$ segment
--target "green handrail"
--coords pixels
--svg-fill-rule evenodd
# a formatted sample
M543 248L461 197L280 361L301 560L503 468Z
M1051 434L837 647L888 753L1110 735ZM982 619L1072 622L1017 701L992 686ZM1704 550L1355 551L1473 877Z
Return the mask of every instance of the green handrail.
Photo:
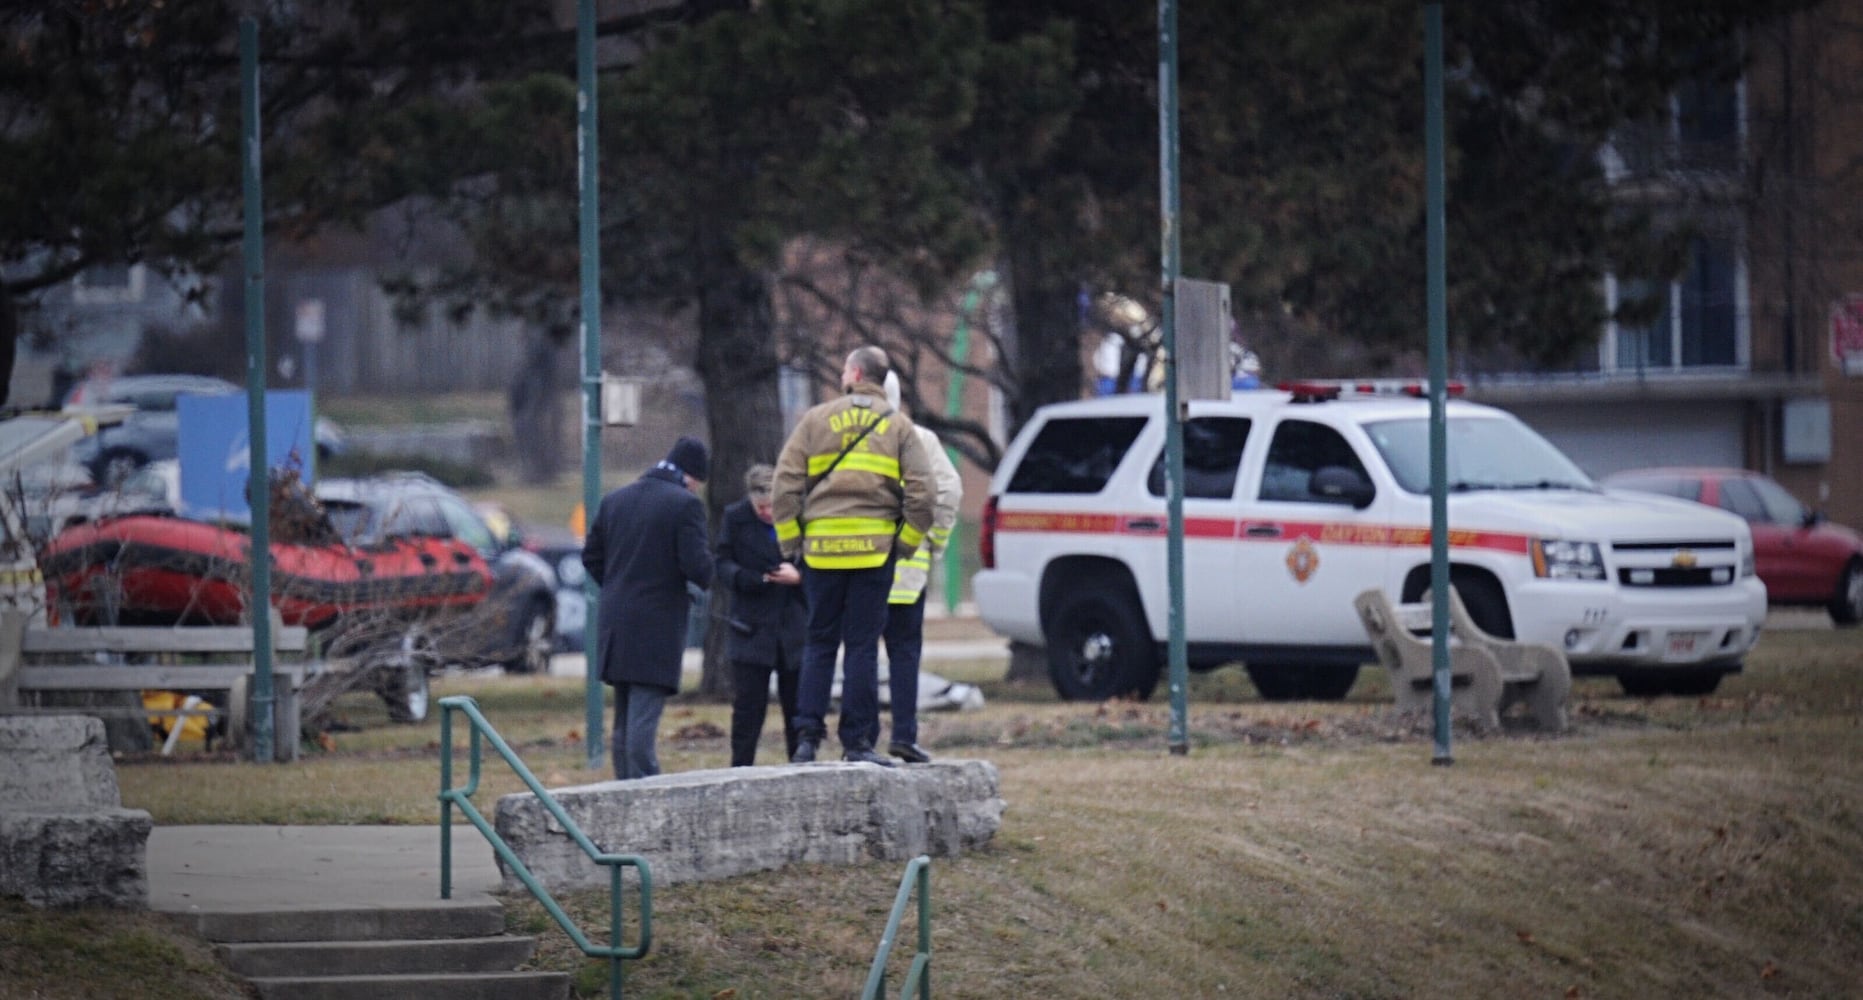
M918 950L902 984L899 996L904 1000L916 992L921 1000L930 1000L931 922L929 872L930 857L921 854L908 863L861 996L861 1000L877 1000L883 995L886 963L897 937L907 904L911 899L916 884L918 907Z
M608 854L599 850L534 776L480 712L475 700L467 695L441 698L440 883L441 899L451 899L451 810L456 804L469 821L487 838L497 855L518 878L585 955L610 960L610 997L621 1000L623 978L621 961L643 958L651 947L651 879L649 863L640 856ZM482 736L486 739L590 859L610 868L610 945L594 946L469 799L479 788ZM640 878L640 928L638 944L632 948L622 947L622 867L636 867ZM470 722L469 781L463 789L452 787L452 715L457 710Z

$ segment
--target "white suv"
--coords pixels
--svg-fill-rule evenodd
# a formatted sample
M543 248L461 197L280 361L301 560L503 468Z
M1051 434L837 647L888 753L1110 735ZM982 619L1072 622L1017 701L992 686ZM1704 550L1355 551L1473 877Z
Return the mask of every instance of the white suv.
M1363 589L1379 585L1397 602L1416 602L1430 584L1429 405L1416 390L1337 393L1337 388L1307 384L1288 391L1240 392L1231 401L1191 401L1184 430L1184 617L1190 667L1204 671L1240 659L1264 699L1341 699L1374 656L1351 601ZM1740 667L1763 624L1767 593L1755 573L1750 529L1736 516L1676 499L1603 491L1552 445L1503 410L1451 399L1446 411L1451 579L1479 626L1492 634L1560 647L1577 673L1615 675L1629 694L1707 693ZM1127 395L1043 407L1012 441L993 479L981 541L984 567L973 583L983 621L1010 639L1046 646L1055 687L1064 698L1149 697L1160 676L1168 616L1163 404L1156 395Z

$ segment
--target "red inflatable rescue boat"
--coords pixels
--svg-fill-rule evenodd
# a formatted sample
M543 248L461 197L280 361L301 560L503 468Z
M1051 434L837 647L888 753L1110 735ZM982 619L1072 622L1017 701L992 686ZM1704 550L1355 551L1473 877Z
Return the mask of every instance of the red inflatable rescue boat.
M244 530L170 516L133 515L73 526L52 539L38 556L53 610L79 624L236 624L243 619L249 584L250 535ZM346 616L365 612L420 613L475 606L492 591L493 573L478 552L454 539L394 538L379 545L353 546L341 540L272 542L271 600L286 624L321 629Z

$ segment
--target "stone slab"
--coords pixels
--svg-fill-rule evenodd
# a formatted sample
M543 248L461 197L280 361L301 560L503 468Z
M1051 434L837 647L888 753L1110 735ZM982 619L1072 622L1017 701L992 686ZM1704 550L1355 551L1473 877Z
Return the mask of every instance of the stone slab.
M801 863L849 864L872 860L903 861L919 855L952 856L987 845L999 827L1004 806L996 767L986 761L962 760L891 768L841 763L705 770L550 790L553 797L600 851L645 857L656 885L731 877ZM523 865L551 891L607 888L607 869L592 862L532 793L519 793L498 800L494 827ZM523 884L500 858L505 887L516 891Z
M88 716L0 716L0 896L17 896L36 906L99 905L142 909L148 907L147 842L153 824L147 811L123 809L102 721Z
M115 808L122 802L101 719L80 715L0 716L0 810L40 810Z
M100 906L145 909L149 901L146 844L153 822L146 811L115 808L72 812L34 812L0 811L0 896L15 896L40 907Z

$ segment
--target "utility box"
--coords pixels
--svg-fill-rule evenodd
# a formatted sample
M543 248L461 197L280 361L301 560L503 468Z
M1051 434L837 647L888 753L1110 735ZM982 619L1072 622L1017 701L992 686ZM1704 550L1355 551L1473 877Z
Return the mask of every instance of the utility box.
M605 426L634 426L639 422L641 403L641 380L637 378L613 376L603 372L601 384L601 423Z
M1230 285L1181 277L1176 283L1175 318L1176 379L1179 400L1229 400L1232 386L1228 346L1231 322Z

